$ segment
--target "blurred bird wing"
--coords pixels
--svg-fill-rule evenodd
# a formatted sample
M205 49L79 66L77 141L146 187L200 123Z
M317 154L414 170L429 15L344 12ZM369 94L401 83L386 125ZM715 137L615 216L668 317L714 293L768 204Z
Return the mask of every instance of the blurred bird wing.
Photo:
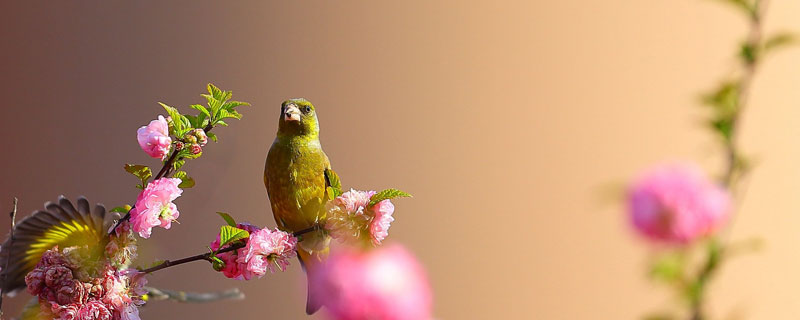
M43 253L55 246L64 247L86 245L101 256L108 241L108 230L119 217L117 213L107 214L104 206L100 204L96 205L92 212L89 203L83 196L77 199L77 207L62 195L57 202L47 202L44 210L37 211L17 223L14 230L13 239L7 238L0 248L0 265L3 269L0 273L0 279L6 279L0 284L3 294L10 293L25 286L24 277L39 261Z

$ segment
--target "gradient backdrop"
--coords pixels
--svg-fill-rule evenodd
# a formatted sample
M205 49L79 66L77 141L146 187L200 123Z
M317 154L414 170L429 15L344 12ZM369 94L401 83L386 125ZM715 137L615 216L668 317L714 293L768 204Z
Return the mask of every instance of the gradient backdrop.
M187 166L199 184L178 199L182 222L167 233L159 228L141 250L142 259L175 258L203 251L222 221L213 212L226 211L257 224L274 226L262 181L263 161L275 133L280 101L292 97L306 97L318 106L324 148L347 186L376 189L393 186L414 193L415 199L399 200L390 240L410 246L429 270L435 292L435 315L440 319L632 319L671 302L668 292L644 279L646 247L629 229L619 206L603 195L608 186L620 185L643 168L665 159L695 159L711 171L720 168L714 143L700 125L704 113L695 103L696 94L735 66L734 48L746 26L733 12L711 1L690 0L618 1L249 1L222 2L200 1L37 1L0 3L0 76L2 156L0 211L9 211L12 196L19 196L22 215L63 194L73 199L80 195L111 207L136 200L135 179L121 169L126 161L156 165L136 145L135 130L162 112L157 101L183 107L205 101L199 95L211 81L251 104L242 120L218 131L220 143L208 146L202 159ZM727 265L713 286L711 306L715 315L737 314L750 319L796 319L800 314L800 77L800 50L787 50L770 59L757 77L742 133L743 148L760 160L732 233L734 239L763 238L765 249ZM150 284L167 288L203 291L240 286L249 297L244 301L195 305L155 302L143 309L143 318L254 319L304 319L304 279L297 263L289 271L249 282L228 281L203 262L155 273ZM800 29L800 1L776 0L769 9L767 30ZM16 314L27 298L7 299L5 309ZM4 213L0 225L9 223Z

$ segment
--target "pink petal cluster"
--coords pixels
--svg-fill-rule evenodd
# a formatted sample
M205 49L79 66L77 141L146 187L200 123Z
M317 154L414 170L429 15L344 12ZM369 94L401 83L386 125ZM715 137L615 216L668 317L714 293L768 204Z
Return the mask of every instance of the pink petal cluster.
M107 260L117 268L126 268L137 256L137 252L136 239L134 235L130 221L122 221L109 236L109 241L105 248L105 256Z
M62 320L90 320L94 319L111 320L139 320L137 308L145 302L140 297L146 293L143 287L146 282L143 274L135 270L120 271L110 266L106 266L98 277L89 277L85 271L80 271L56 247L45 252L42 258L35 268L25 277L28 292L38 297L42 312L50 318Z
M249 280L255 277L262 277L268 270L274 273L279 270L284 271L289 264L289 260L296 255L297 238L288 233L276 229L272 230L265 228L261 229L250 224L240 223L236 227L247 231L251 234L246 241L245 247L232 251L216 254L226 265L221 271L226 277L239 280ZM211 250L220 250L220 239L219 234L216 240L210 244Z
M139 234L142 238L149 238L153 227L159 226L169 230L171 223L179 217L179 212L175 204L171 203L182 194L182 190L178 186L182 180L175 178L161 178L148 184L146 188L138 195L135 206L131 212L130 220L133 226L133 230Z
M152 121L146 126L141 127L137 131L137 139L140 146L145 153L154 158L164 159L167 155L172 141L169 135L169 126L167 120L159 114L158 119Z
M666 164L651 169L634 182L628 192L628 207L632 224L639 233L652 241L671 244L685 244L713 233L727 218L731 208L730 197L726 190L710 181L697 166L685 164Z
M289 264L289 259L293 258L296 254L295 250L297 243L297 239L292 235L277 229L273 230L265 228L251 233L246 245L241 251L237 260L240 266L244 266L242 273L244 279L248 280L254 277L262 277L268 270L273 273L279 270L284 272Z
M432 299L431 289L424 270L411 253L401 246L395 245L373 250L363 251L340 251L330 256L327 262L312 270L310 277L311 289L326 307L333 319L346 320L357 319L412 320L422 320L431 319Z
M238 250L220 253L215 256L219 258L225 263L225 267L220 271L228 278L240 280L245 280L244 275L245 266L241 266L237 261L240 253L244 249L238 249ZM260 229L259 227L246 223L240 223L235 227L248 231L251 235ZM220 237L218 234L216 240L210 244L210 248L215 251L220 249Z
M369 207L370 198L377 193L373 191L360 191L351 189L327 204L328 213L325 228L333 237L343 242L355 242L359 240L368 241L377 247L388 235L388 230L394 219L392 215L394 211L394 206L390 200L383 200Z

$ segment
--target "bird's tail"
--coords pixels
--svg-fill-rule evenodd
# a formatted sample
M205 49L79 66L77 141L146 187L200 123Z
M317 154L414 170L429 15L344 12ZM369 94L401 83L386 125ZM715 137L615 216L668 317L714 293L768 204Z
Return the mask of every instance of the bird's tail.
M301 247L297 251L300 262L307 276L307 298L306 313L309 315L313 314L319 310L322 306L322 302L315 289L312 283L313 276L311 276L323 261L328 254L329 250L327 247L323 250L312 252L306 250Z

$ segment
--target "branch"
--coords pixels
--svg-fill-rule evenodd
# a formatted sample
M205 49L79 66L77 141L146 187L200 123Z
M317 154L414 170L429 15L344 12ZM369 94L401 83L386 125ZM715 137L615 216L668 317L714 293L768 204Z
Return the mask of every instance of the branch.
M171 172L174 163L177 159L178 161L177 156L180 150L173 150L172 154L164 164L152 181L157 180L167 175ZM130 219L130 209L127 214L116 222L113 228L110 228L109 235L115 232L116 229L121 223ZM213 129L212 125L210 120L209 123L202 129L207 133ZM131 209L135 208L135 204Z
M738 126L741 116L746 108L751 87L762 55L755 53L752 59L744 61L744 71L738 83L739 87L736 106L731 123L730 139L726 140L725 146L726 160L726 169L721 181L724 187L732 191L736 185L736 177L745 174L744 169L741 165L737 141ZM691 320L700 320L705 319L703 312L706 283L713 277L726 253L726 244L713 242L709 251L708 256L701 268L694 283L696 293L691 300ZM755 50L761 46L763 17L769 0L754 0L753 5L753 13L750 17L750 29L746 45Z
M14 234L15 226L15 222L17 211L18 199L14 196L13 203L13 208L9 215L10 215L10 223L11 225L9 241L9 252L3 270L7 270L10 261L11 253L11 248L15 239ZM0 288L0 316L2 316L2 308L3 296L2 289L5 285L7 278L7 272L2 274L2 280Z
M199 293L161 289L150 287L144 287L148 292L149 300L161 301L162 300L172 300L185 303L204 303L222 300L241 300L245 298L245 295L237 288L229 289L224 291L204 293Z

